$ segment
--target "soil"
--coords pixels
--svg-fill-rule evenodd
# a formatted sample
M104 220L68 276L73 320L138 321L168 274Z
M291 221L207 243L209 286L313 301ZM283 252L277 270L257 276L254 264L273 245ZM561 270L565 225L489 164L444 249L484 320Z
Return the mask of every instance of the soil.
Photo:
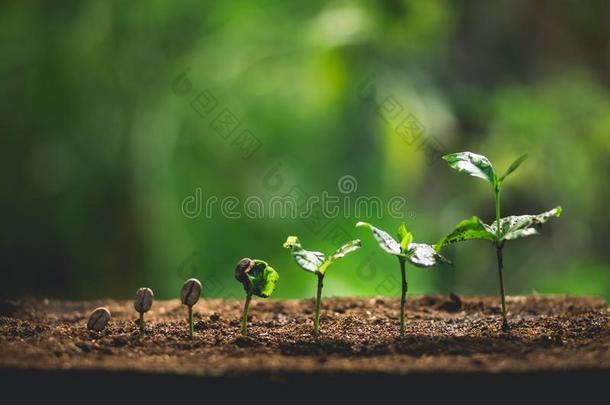
M398 331L399 300L384 298L337 298L324 300L319 339L311 337L313 301L253 300L250 309L249 337L241 336L239 330L242 301L211 299L202 300L194 307L195 339L189 340L186 319L187 309L177 300L155 302L145 317L147 333L142 339L138 335L138 315L133 308L133 303L116 301L72 302L27 299L0 303L0 378L26 379L63 375L66 379L90 374L99 379L99 373L138 376L182 376L203 381L234 381L243 377L282 381L351 377L351 383L363 377L394 377L436 375L455 376L496 374L525 375L585 373L608 377L610 369L610 311L605 301L594 298L533 296L508 298L510 333L501 332L498 299L485 297L432 296L410 297L407 306L406 336L400 337ZM93 332L85 329L89 313L98 306L108 306L113 318L102 332Z

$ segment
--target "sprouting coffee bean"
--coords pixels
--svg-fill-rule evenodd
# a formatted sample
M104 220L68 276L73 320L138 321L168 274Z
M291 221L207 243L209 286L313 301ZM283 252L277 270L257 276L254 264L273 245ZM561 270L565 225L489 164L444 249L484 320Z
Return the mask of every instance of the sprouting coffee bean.
M154 296L153 291L149 288L138 288L134 301L134 307L137 312L141 314L149 311L152 305Z
M241 282L246 289L248 284L248 279L247 275L249 271L253 268L255 264L254 260L248 258L244 258L239 261L235 269L234 275L236 280Z
M108 323L111 317L111 313L107 308L103 307L99 307L92 312L87 323L87 327L89 330L100 331L104 329Z
M200 297L202 288L200 281L194 278L189 279L183 284L181 292L181 303L187 306L191 307L197 303Z

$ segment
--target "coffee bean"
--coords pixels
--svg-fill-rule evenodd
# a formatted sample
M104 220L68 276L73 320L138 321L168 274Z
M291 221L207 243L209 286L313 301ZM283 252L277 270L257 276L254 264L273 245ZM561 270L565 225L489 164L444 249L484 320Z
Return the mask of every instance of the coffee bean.
M181 294L181 298L182 304L186 305L191 307L197 303L199 299L201 294L202 286L200 282L196 278L191 278L184 283L182 287Z
M235 269L234 276L236 280L242 283L246 292L250 291L250 282L247 275L249 271L253 269L255 265L255 261L249 258L245 258L239 261Z
M141 314L149 311L152 305L154 295L152 290L148 288L138 288L134 301L134 307L137 312Z
M99 307L92 312L89 318L87 325L88 329L96 331L100 331L104 329L109 321L111 317L111 313L107 308L103 307Z

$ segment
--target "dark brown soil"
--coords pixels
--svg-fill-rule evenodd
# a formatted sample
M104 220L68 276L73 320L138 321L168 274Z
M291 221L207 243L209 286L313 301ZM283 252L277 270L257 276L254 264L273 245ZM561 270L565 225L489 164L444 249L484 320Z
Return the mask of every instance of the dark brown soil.
M383 298L360 299L350 298L325 299L321 322L321 335L318 340L311 337L313 301L291 301L255 300L251 307L250 336L242 337L238 330L243 302L232 300L202 300L194 307L196 336L192 342L187 335L186 308L177 301L155 302L146 317L148 334L143 338L138 338L137 317L131 302L104 301L94 302L69 302L29 300L5 302L0 305L0 370L118 370L201 376L281 375L287 373L326 375L358 374L397 375L437 372L447 373L564 371L569 370L610 370L610 313L604 301L592 298L566 297L509 297L508 302L511 331L505 334L500 330L498 301L494 298L467 298L427 296L409 299L406 337L398 335L399 300ZM91 310L103 304L112 311L112 320L104 331L97 333L86 330L87 317Z

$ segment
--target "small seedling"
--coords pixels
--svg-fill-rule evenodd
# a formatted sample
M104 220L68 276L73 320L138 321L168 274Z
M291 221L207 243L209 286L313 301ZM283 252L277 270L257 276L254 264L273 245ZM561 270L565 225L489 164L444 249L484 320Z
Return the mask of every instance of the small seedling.
M369 228L380 246L384 251L397 257L400 265L401 277L402 283L400 311L400 331L401 337L405 332L405 309L408 286L406 278L406 262L407 260L417 267L427 268L435 266L441 262L450 263L444 257L437 253L431 245L420 243L412 243L413 235L407 231L405 224L401 224L398 230L398 235L400 242L396 241L390 234L366 222L358 222L355 227L365 227Z
M309 272L316 274L318 280L317 287L314 321L314 336L318 336L319 330L319 321L323 281L326 271L336 260L343 257L349 253L358 250L361 246L361 240L354 240L347 243L342 246L329 256L327 258L322 252L312 251L308 251L302 248L298 237L294 236L289 236L283 246L284 248L291 249L292 256L298 265L303 269Z
M189 336L192 340L194 336L193 314L192 307L197 303L199 299L201 294L202 288L200 281L194 278L189 279L183 284L181 292L181 300L182 304L187 306L188 310Z
M434 246L438 252L445 246L452 243L469 240L486 240L492 243L495 248L498 266L501 301L502 331L509 331L509 325L507 319L503 274L503 260L502 251L506 241L517 239L538 234L538 228L550 218L560 216L562 210L560 206L546 212L536 215L524 215L501 218L500 203L500 195L503 183L507 176L514 172L521 165L528 155L522 155L513 162L502 176L498 177L493 168L490 161L484 156L469 152L462 152L443 156L451 167L459 171L484 180L491 184L495 198L495 210L496 218L493 224L489 225L484 223L476 216L465 220L456 225L452 232L443 238Z
M107 308L103 307L97 308L91 313L86 327L90 330L96 331L98 332L104 329L108 323L111 317L111 313Z
M139 325L139 334L141 338L144 334L145 329L144 314L149 311L152 305L154 296L153 291L149 288L138 288L134 301L134 307L136 311L140 314Z
M242 284L246 293L246 297L243 312L241 327L241 331L244 336L247 336L248 316L249 305L253 295L263 298L271 296L274 291L280 275L266 262L258 259L243 258L237 265L235 269L235 279Z

